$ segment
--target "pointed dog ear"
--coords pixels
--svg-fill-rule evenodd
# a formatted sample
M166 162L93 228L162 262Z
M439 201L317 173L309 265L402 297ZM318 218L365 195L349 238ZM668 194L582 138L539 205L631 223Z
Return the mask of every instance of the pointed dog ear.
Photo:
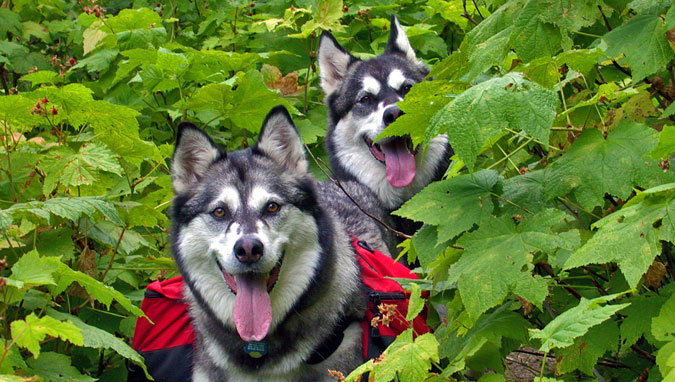
M284 106L279 105L272 109L264 121L255 149L265 154L286 169L297 175L303 175L308 173L309 165L305 155L304 145L298 132L287 110Z
M329 32L324 31L321 36L318 51L318 61L320 73L321 85L326 95L329 95L338 88L344 79L348 71L349 66L358 59L345 50Z
M420 64L406 34L395 15L392 15L390 25L390 33L387 44L386 53L397 53L402 54L410 61L415 64Z
M178 135L172 159L171 166L172 183L175 193L180 193L196 183L202 178L210 165L226 153L221 153L209 136L205 132L189 122L182 122L178 127Z

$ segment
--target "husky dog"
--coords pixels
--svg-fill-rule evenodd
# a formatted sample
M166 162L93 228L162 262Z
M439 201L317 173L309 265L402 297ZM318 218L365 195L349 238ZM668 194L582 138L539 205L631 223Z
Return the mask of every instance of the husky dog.
M366 306L359 269L343 220L352 224L351 231L379 245L378 229L370 219L348 219L359 213L331 184L319 184L311 177L302 142L285 108L277 106L266 118L257 144L249 149L230 152L220 151L203 131L188 123L181 123L172 162L172 182L174 187L172 245L178 267L186 282L186 293L196 333L193 380L197 382L206 381L334 381L327 370L335 370L346 374L362 363L361 320ZM347 182L347 186L361 198L368 200L368 190Z
M355 180L373 190L384 207L390 210L396 209L433 180L439 179L447 168L451 152L446 135L441 135L432 139L428 146L424 160L421 153L413 147L409 137L391 137L372 143L383 129L403 114L397 105L414 84L422 81L429 72L428 68L418 60L405 33L396 17L392 15L389 39L384 54L365 61L357 59L344 49L329 32L324 32L321 37L318 54L321 84L326 96L325 101L329 111L329 122L326 144L335 176L341 180Z

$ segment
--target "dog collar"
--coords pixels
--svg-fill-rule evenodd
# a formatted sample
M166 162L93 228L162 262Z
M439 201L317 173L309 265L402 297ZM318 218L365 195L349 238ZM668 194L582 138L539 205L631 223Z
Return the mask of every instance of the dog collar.
M243 347L243 351L251 357L254 358L260 358L266 355L268 351L268 343L265 339L261 341L255 341L245 342Z

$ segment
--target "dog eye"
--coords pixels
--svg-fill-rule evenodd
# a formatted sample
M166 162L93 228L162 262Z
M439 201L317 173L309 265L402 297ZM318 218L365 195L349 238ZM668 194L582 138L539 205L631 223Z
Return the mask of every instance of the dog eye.
M403 93L407 93L411 90L412 86L413 85L407 84L409 85L404 85L401 89Z
M211 212L211 213L214 217L218 218L222 218L225 216L226 212L224 208L218 207Z
M363 104L369 104L372 99L372 97L368 95L365 95L359 99L359 102Z
M265 208L267 213L275 213L279 211L280 207L280 206L278 203L274 202L269 202L266 206Z

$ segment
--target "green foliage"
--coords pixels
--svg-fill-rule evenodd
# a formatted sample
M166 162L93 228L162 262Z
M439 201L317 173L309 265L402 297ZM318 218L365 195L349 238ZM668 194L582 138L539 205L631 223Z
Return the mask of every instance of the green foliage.
M383 52L391 13L397 14L421 60L431 66L430 80L416 85L399 105L405 113L380 136L409 134L421 151L437 134L447 134L455 154L447 175L409 200L393 214L425 223L403 247L420 262L421 281L413 285L409 319L423 308L421 293L428 288L434 305L444 305L442 320L430 318L435 334L402 333L381 359L368 361L346 379L353 380L366 371L376 381L511 380L508 353L528 345L555 359L555 377L544 367L535 381L590 380L641 381L648 368L649 380L675 381L674 283L675 255L675 180L670 166L675 153L674 8L671 1L641 0L430 0L398 2L355 0L223 2L177 0L157 3L100 1L4 2L0 8L0 256L1 323L0 381L124 380L127 360L143 366L143 360L129 345L143 287L153 280L176 275L169 249L167 209L172 195L168 166L178 122L189 119L207 130L218 143L231 150L251 146L269 109L279 103L288 106L309 149L323 161L326 119L315 61L318 38L322 30L331 30L347 49L364 59Z

